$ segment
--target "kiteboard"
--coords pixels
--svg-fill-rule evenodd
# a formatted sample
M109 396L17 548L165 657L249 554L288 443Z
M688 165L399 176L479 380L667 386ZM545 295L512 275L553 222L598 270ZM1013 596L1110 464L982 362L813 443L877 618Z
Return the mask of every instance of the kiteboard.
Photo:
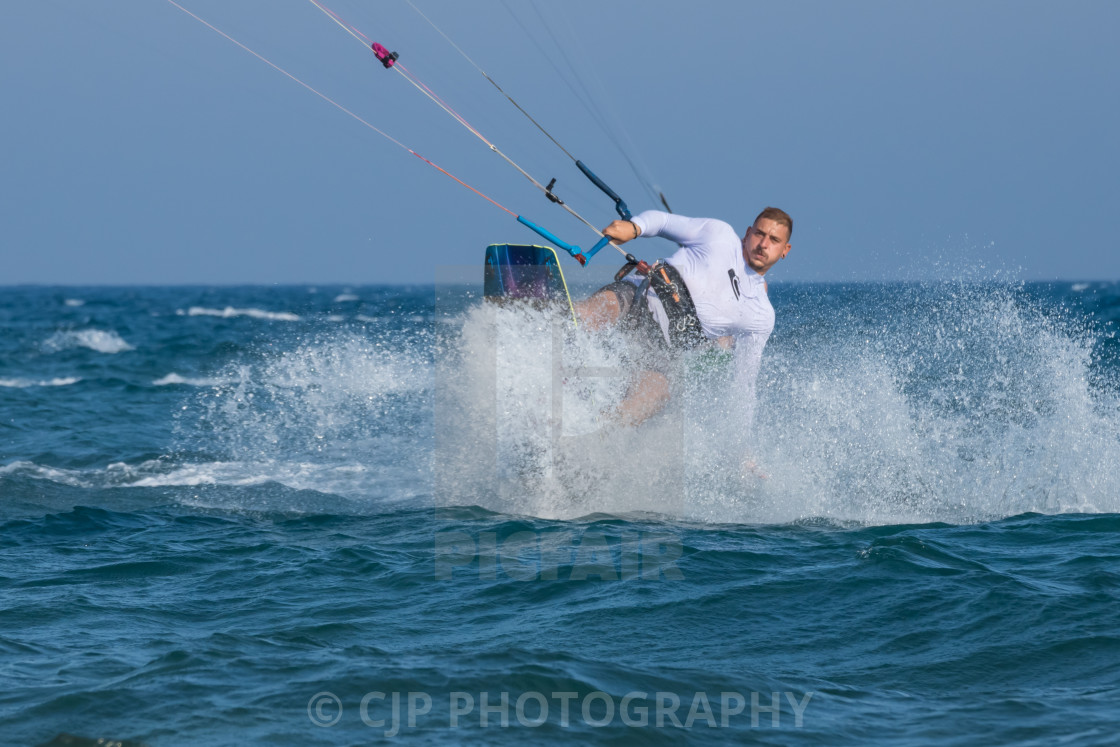
M549 246L510 244L492 244L486 248L484 266L484 298L496 302L519 302L540 306L557 306L567 311L575 321L575 312L562 270L555 249Z

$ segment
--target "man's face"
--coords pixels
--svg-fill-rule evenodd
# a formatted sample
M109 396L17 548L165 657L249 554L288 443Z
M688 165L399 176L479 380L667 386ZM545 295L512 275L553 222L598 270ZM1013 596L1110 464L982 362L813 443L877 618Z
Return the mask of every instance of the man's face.
M748 229L742 241L743 253L746 264L762 276L780 259L784 258L791 248L789 242L789 232L786 226L771 219L761 218L753 226Z

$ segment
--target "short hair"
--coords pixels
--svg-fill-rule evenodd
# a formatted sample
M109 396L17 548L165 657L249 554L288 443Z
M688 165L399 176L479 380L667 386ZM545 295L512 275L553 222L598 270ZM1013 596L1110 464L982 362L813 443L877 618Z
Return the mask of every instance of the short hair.
M761 219L768 219L787 227L789 233L789 237L792 237L793 223L791 216L783 210L773 207L765 207L756 218L753 225L757 223Z

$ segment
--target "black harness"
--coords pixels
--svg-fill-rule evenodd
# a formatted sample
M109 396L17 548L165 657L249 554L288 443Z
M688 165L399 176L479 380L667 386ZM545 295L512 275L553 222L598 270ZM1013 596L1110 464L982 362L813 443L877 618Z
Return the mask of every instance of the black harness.
M635 297L635 302L631 308L631 314L641 313L639 309L645 309L645 313L650 313L647 304L636 302L644 297L648 289L652 289L662 304L668 320L669 346L674 349L691 350L710 343L703 334L693 301L685 283L676 268L660 259L651 266ZM621 280L634 267L629 264L621 269L615 279Z

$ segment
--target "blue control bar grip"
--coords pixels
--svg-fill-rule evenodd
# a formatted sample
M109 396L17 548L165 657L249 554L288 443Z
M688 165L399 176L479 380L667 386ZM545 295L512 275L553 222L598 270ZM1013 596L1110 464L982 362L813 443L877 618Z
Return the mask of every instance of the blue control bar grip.
M574 257L581 254L582 250L578 247L563 241L550 232L546 229L521 216L517 217L518 222L524 225L537 233L544 238L554 243Z
M603 236L586 254L586 259L590 260L596 253L609 244L610 240L610 236Z
M586 265L587 261L610 242L610 237L604 235L585 256L580 247L563 241L546 229L521 216L517 216L518 222L532 230L547 240L557 245L578 261L581 266Z
M630 220L632 216L631 212L625 202L604 182L581 161L577 160L576 164L583 174L614 201L616 210L623 220Z

